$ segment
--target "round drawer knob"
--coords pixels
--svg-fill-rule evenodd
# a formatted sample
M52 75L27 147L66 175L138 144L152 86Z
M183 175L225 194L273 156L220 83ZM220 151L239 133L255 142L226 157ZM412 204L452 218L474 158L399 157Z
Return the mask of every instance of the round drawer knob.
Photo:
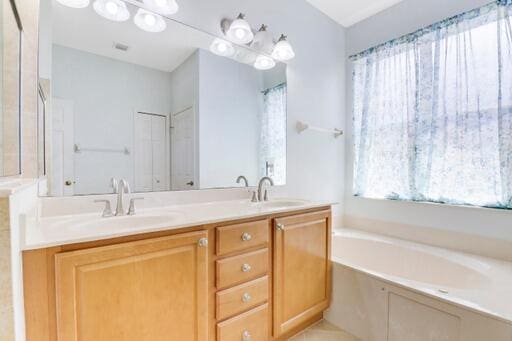
M242 297L242 302L247 303L245 302L249 302L252 298L250 294L248 293L244 293Z
M279 231L284 231L284 224L281 223L277 223L276 225L276 229Z
M245 330L244 332L243 330L242 337L242 341L249 341L251 338L251 333L250 335L249 331Z
M247 272L251 271L252 268L251 265L246 263L247 264L243 264L242 266L242 270L243 272Z
M250 234L246 232L244 232L241 237L242 241L250 241L252 238L251 234Z
M208 245L208 239L206 238L201 238L200 240L199 238L198 244L200 247L204 247Z

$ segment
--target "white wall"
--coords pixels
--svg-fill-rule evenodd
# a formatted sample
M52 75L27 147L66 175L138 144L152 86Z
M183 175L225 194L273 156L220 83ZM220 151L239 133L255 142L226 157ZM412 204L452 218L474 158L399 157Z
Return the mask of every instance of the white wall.
M230 59L214 55L208 51L199 50L199 67L200 71L199 86L199 124L200 182L201 188L226 187L237 186L235 181L239 175L245 175L249 181L250 185L255 185L258 180L259 167L258 162L260 116L263 110L263 97L261 93L263 86L263 72L256 69L249 65L239 63Z
M348 132L346 138L347 148L345 205L346 224L354 224L362 219L367 219L389 223L385 232L389 234L394 234L390 230L394 224L414 227L418 228L416 234L425 233L425 228L431 229L425 235L441 232L445 238L448 234L457 238L455 233L461 232L476 236L512 241L512 212L488 209L458 207L446 205L404 202L358 198L352 196L352 148L351 115L346 115L346 124ZM349 28L347 32L347 55L356 53L378 44L414 31L438 21L465 11L487 4L490 0L434 0L430 1L416 0L407 0L387 10ZM351 113L351 77L347 77L347 113ZM347 62L347 74L351 74L351 64ZM407 237L414 238L415 231L410 230ZM347 227L370 228L367 226L349 226ZM463 238L459 237L462 243Z
M75 155L75 194L109 193L109 179L113 176L127 179L130 183L134 183L133 139L134 135L134 111L142 111L168 115L171 111L171 82L169 73L148 68L60 46L54 44L53 53L53 76L52 91L54 97L74 100L75 115L75 142L84 148L99 147L117 149L129 148L131 152L128 156L123 154L83 152Z
M288 108L287 185L288 195L313 199L331 200L339 202L343 202L343 176L344 138L335 139L330 135L311 132L298 135L295 129L297 120L303 120L319 126L344 128L345 102L345 29L314 8L304 0L263 0L259 1L247 0L219 0L215 1L189 0L180 2L180 10L174 18L219 36L221 35L220 22L223 18L233 18L240 12L245 13L249 22L257 29L261 23L268 24L270 32L277 38L279 34L286 33L296 52L296 58L289 62L287 70L288 94ZM341 206L337 206L334 211L335 216L341 214Z

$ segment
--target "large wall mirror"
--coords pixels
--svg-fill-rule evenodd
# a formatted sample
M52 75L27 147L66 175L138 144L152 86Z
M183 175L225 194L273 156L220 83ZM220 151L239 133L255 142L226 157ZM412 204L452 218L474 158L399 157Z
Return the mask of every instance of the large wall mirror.
M45 147L40 149L46 152L45 170L48 183L46 194L52 196L82 195L112 193L112 178L129 180L133 192L182 190L235 187L237 176L244 175L252 186L263 176L271 176L278 186L286 183L286 64L280 63L268 70L257 70L253 65L258 53L248 47L233 46L234 51L227 58L211 52L220 39L165 17L161 22L144 16L145 11L130 3L125 3L131 19L119 23L97 15L92 5L79 9L64 6L55 1L42 1L40 17L40 83L45 85ZM159 33L145 31L138 26L150 25L149 30L163 29Z
M21 25L14 1L2 0L0 4L0 104L1 111L0 118L0 176L11 176L20 174L20 107L21 51Z

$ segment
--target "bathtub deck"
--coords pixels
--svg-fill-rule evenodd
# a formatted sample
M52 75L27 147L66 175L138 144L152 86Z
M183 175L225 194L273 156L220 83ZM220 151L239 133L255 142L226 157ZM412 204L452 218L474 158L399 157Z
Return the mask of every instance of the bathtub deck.
M299 334L289 339L288 341L359 341L359 339L340 329L326 321L322 320Z

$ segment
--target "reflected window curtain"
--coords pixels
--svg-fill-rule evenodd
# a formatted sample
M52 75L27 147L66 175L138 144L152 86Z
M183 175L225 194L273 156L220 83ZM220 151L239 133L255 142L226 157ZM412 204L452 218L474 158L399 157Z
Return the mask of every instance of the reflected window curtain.
M259 162L260 168L259 170L260 176L268 176L272 178L275 184L285 184L286 180L286 123L287 101L287 87L285 83L262 92L264 101L263 112L261 116Z
M364 197L435 202L512 209L512 0L502 0L454 17L395 40L373 48L351 57L353 63L354 187L355 195Z

